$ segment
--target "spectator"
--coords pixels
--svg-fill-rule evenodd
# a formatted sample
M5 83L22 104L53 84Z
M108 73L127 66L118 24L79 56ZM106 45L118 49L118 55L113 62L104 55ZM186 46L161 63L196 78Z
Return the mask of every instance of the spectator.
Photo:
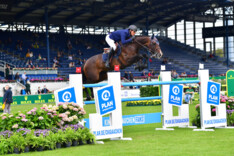
M72 49L72 45L70 40L68 40L67 45L68 50L71 50Z
M74 62L70 62L69 65L70 69L72 67L75 67L75 63Z
M87 45L87 49L91 49L92 48L91 45Z
M155 76L155 71L153 69L151 72L151 76Z
M42 60L41 54L38 55L38 60Z
M147 67L144 63L142 59L140 59L136 65L135 70L139 69L137 70L141 71L145 68Z
M10 67L7 63L5 69L5 78L6 80L10 80Z
M211 52L209 55L210 60L211 59L215 57L214 56Z
M57 66L57 64L55 63L53 63L53 68L56 68Z
M152 63L152 59L150 58L149 57L149 62Z
M80 65L84 64L83 63L83 61L80 57L79 61L80 59Z
M145 71L143 71L141 75L141 76L146 77Z
M31 61L33 58L33 52L29 52L31 53L29 54L30 56Z
M29 48L26 54L26 58L29 59L30 57L30 51Z
M12 91L10 90L9 85L6 85L5 88L5 92L3 97L3 101L1 102L5 103L4 113L6 113L10 114L11 108L10 110L11 104L12 103L13 103L12 95Z
M124 76L124 78L128 80L129 76L127 72L128 71L125 71Z
M14 79L18 82L20 82L19 78L20 80L20 77L18 71L15 75Z
M168 63L168 59L165 57L164 56L162 63L163 64L167 64Z
M26 92L25 87L22 87L21 91L20 92L21 95L26 95Z
M201 60L204 62L207 62L207 58L206 55L203 55Z
M181 77L187 77L186 71L185 73L184 71L181 75Z
M70 55L69 53L68 60L73 60L71 53Z
M132 73L131 72L130 70L129 73L129 79L131 82L135 82L134 79L134 77Z
M149 71L148 73L148 77L151 77L151 73Z
M40 48L39 47L38 43L36 41L35 44L32 46L36 49Z
M46 85L44 85L44 87L41 92L44 94L51 92L46 88Z
M42 92L39 86L37 92L38 94L42 94Z
M149 75L147 78L147 81L151 81L151 77Z
M56 57L54 57L53 62L57 64L58 61Z
M78 50L78 53L80 56L84 54L80 51L82 50Z
M30 83L28 80L26 84L25 87L26 85L26 90L25 90L27 94L31 95L29 94L31 94Z
M172 70L171 75L171 77L175 79L178 78L179 78L179 74L175 71L177 70Z
M58 50L57 55L58 58L61 57L61 52L59 51Z
M26 77L26 72L24 72L21 76L23 84L25 85L26 83L27 75Z
M33 65L32 60L30 60L29 63L30 67L28 68L35 68L34 63Z
M189 90L188 88L185 92L185 99L184 97L185 103L187 103L188 104L194 92L194 90L193 90L191 85L189 85Z

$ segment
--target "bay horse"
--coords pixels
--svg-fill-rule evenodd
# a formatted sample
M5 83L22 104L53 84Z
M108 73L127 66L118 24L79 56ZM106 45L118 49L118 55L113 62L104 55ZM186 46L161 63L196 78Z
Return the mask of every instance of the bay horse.
M119 65L120 69L123 69L135 63L144 57L143 55L138 52L143 48L149 51L151 55L151 57L157 58L161 58L163 54L159 45L157 38L152 35L152 37L146 36L139 36L135 37L134 41L130 43L126 44L121 47L121 52L118 58L112 58L110 64L110 68L105 67L105 62L103 62L102 57L103 54L98 54L91 57L86 61L82 69L83 78L84 84L95 83L97 83L107 79L107 72L110 71L114 70L114 65ZM87 99L90 99L89 95L86 93L88 93L86 88L85 87L86 96L87 94Z

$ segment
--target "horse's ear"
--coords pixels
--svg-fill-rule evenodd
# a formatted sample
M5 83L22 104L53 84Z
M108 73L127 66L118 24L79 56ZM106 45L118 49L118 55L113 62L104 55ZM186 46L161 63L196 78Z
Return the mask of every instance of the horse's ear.
M154 39L154 35L153 33L151 39Z

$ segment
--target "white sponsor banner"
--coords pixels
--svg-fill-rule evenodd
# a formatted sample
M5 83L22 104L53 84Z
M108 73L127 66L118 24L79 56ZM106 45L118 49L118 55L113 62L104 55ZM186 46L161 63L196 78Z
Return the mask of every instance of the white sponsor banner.
M121 98L131 98L140 97L140 89L134 89L130 90L121 90Z

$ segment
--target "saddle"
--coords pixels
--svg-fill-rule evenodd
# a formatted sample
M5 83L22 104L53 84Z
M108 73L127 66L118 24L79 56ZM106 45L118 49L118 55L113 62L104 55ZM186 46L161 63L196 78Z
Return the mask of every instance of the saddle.
M103 48L103 52L102 57L103 62L106 62L108 58L108 53L110 52L110 48ZM118 57L121 53L121 46L118 44L117 48L114 53L113 56L114 58L118 58Z

